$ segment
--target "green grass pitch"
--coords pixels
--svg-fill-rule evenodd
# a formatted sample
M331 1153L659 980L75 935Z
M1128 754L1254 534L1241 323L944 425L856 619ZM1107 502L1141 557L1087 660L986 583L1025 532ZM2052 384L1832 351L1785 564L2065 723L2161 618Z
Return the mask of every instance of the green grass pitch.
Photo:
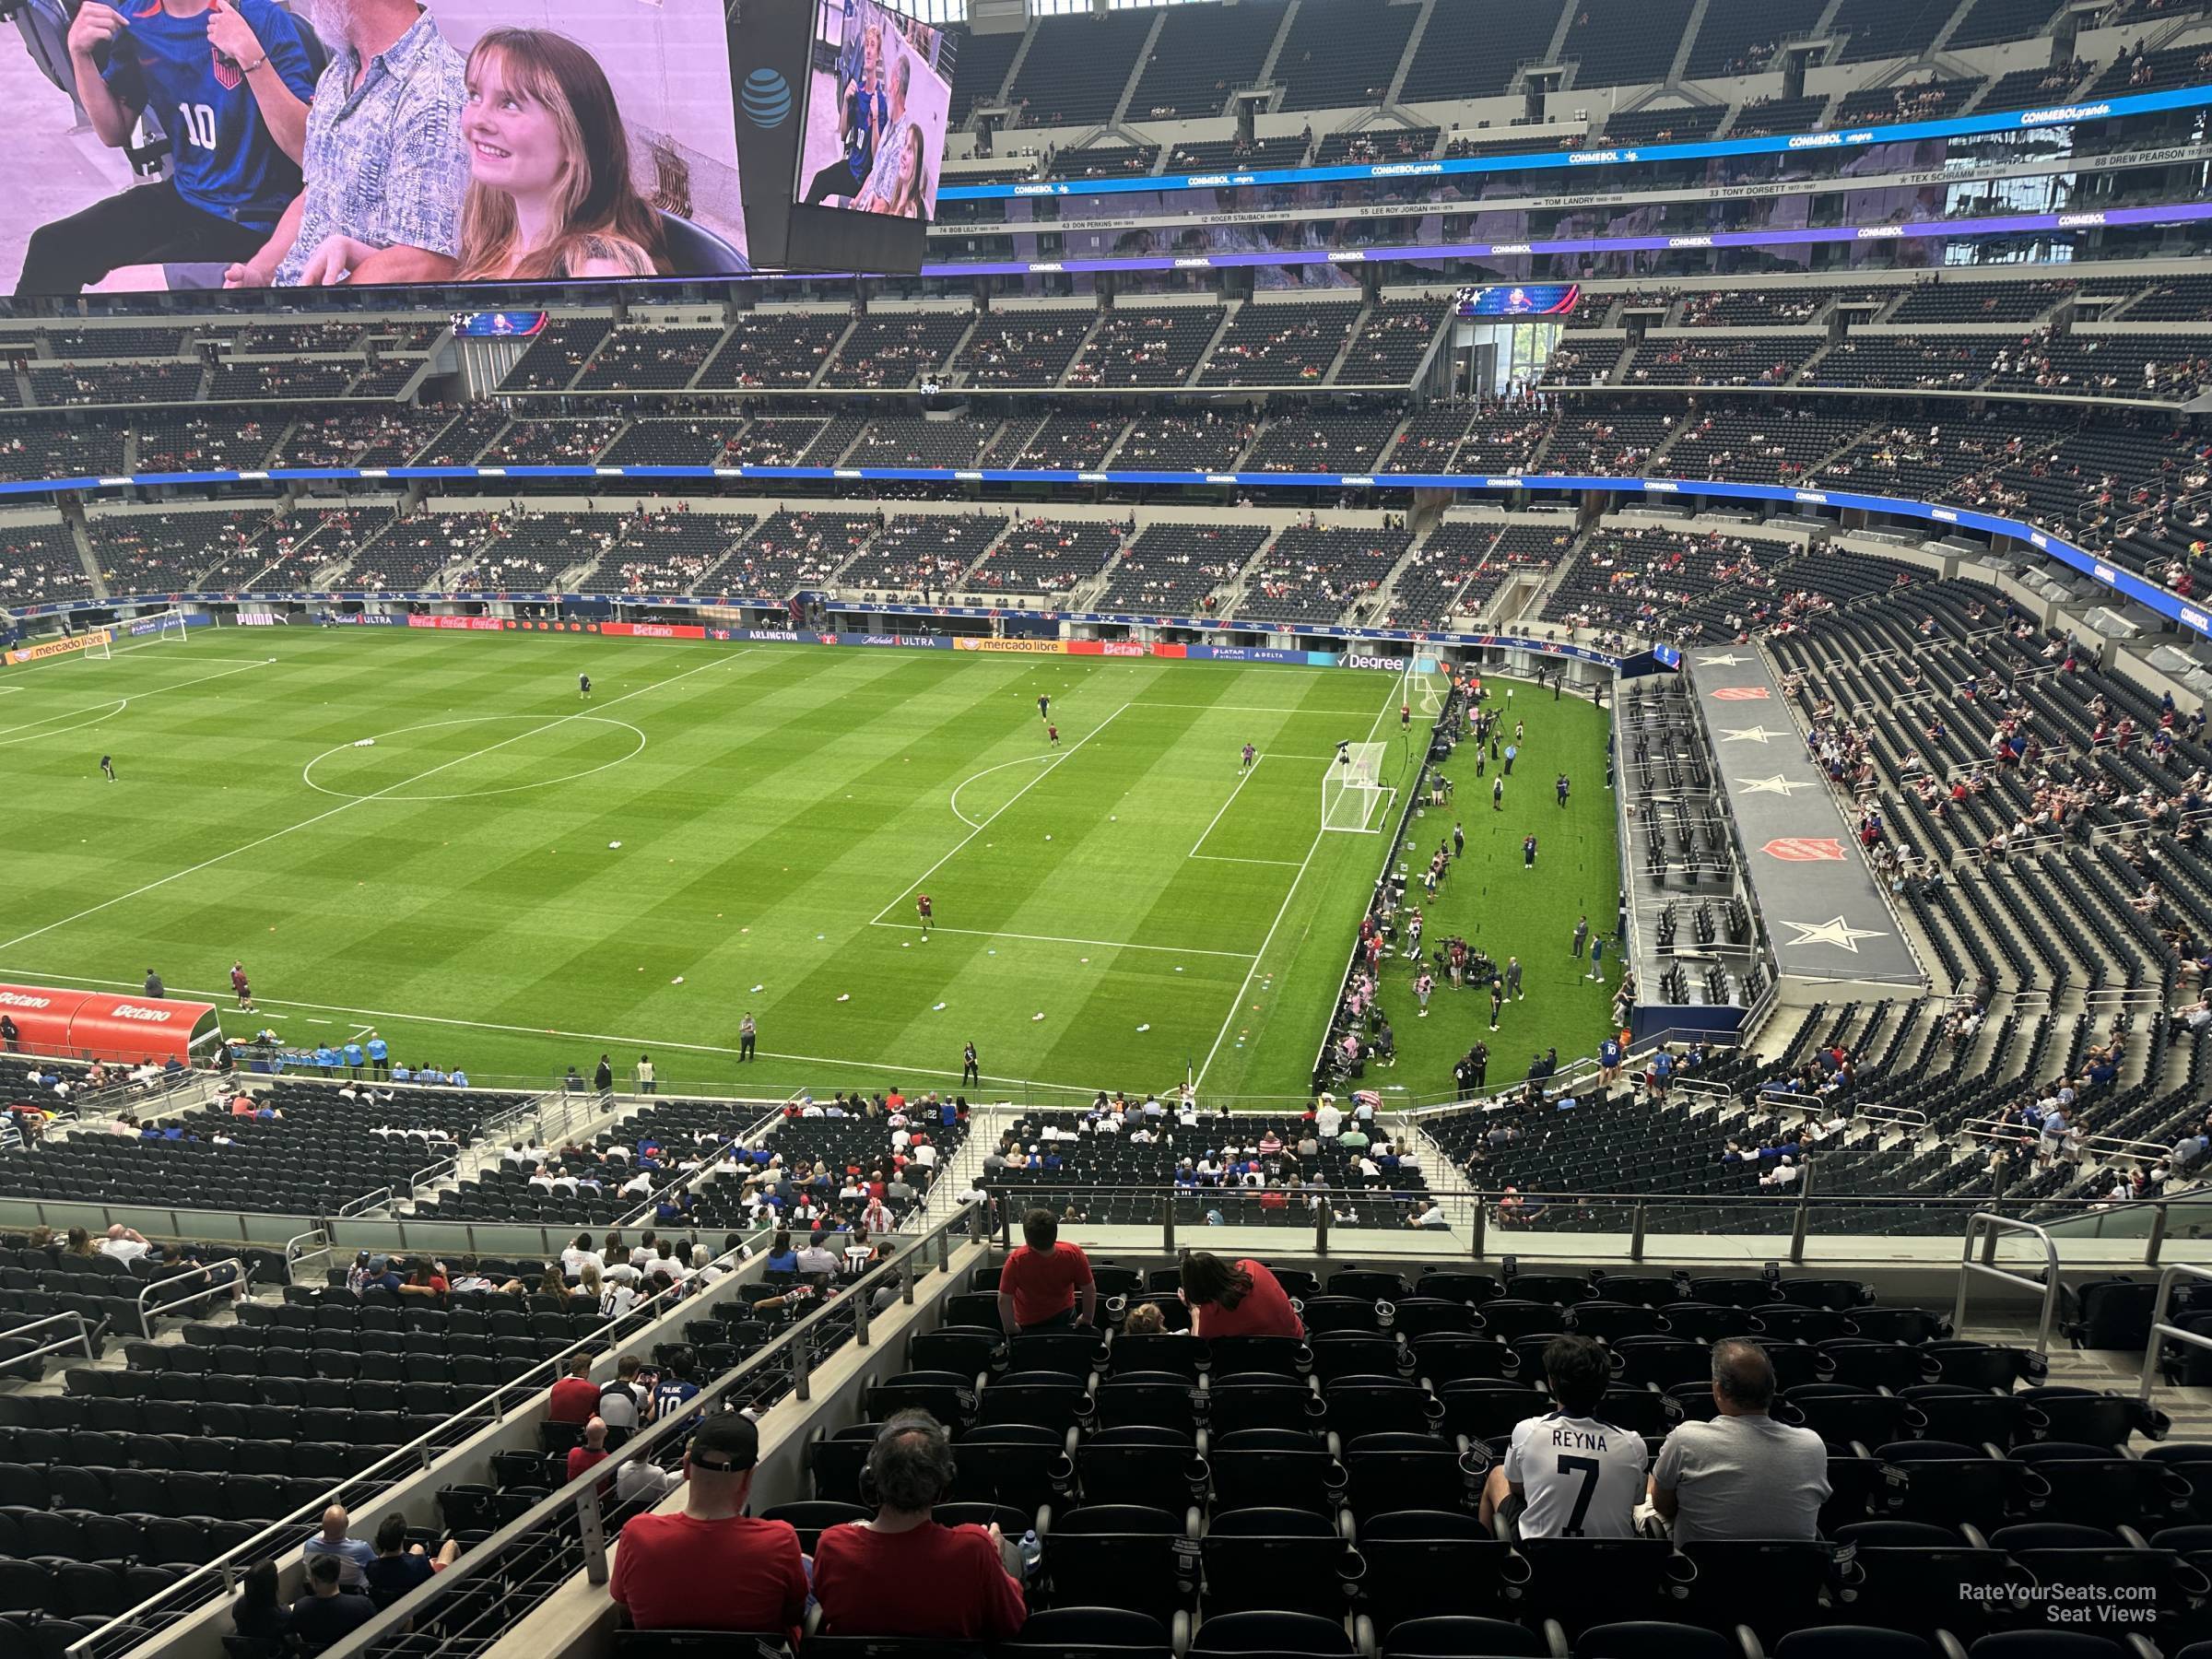
M542 1086L608 1052L621 1076L650 1051L666 1091L950 1086L972 1040L992 1095L1171 1086L1194 1067L1207 1097L1302 1096L1356 918L1379 868L1380 836L1321 831L1321 780L1338 739L1388 738L1401 787L1415 759L1397 730L1397 680L1377 674L1236 665L530 637L222 629L90 660L60 659L0 673L0 773L9 780L9 899L0 928L0 974L18 981L135 985L147 968L228 1008L230 960L247 963L262 1013L224 1017L310 1045L374 1026L406 1062L465 1066L477 1083ZM1492 949L1570 906L1560 862L1533 885L1455 879L1446 898L1477 910ZM1416 1025L1409 993L1393 989L1409 1088L1441 1088L1475 1001ZM1605 1018L1595 988L1516 1024L1517 1043L1551 1026L1563 1053L1584 1052ZM1590 838L1579 858L1609 857L1613 821L1594 754L1573 813ZM1602 715L1569 701L1555 730L1579 743L1602 745ZM1470 857L1502 858L1485 800L1470 819ZM737 1065L737 1021L749 1009L759 1023L759 1059ZM1049 694L1062 743L1050 747L1035 702ZM935 900L935 933L914 926L917 892ZM1248 739L1264 758L1248 776L1238 757Z

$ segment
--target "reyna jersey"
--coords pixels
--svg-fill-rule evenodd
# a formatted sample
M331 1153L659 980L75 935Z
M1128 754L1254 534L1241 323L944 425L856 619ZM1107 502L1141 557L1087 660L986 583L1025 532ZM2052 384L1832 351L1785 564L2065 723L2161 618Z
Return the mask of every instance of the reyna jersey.
M171 16L159 0L124 0L116 8L127 26L112 44L103 80L112 94L129 109L152 113L171 139L174 183L182 198L206 212L254 230L270 231L302 185L300 169L277 147L240 65L218 60L207 35L207 13L183 18ZM298 21L271 0L226 0L232 10L252 26L273 66L294 95L308 100L314 93L315 72Z
M1513 1430L1504 1465L1506 1478L1522 1488L1526 1505L1518 1525L1524 1537L1626 1537L1633 1535L1632 1511L1645 1494L1648 1452L1642 1437L1594 1418L1571 1417L1558 1412L1521 1421Z

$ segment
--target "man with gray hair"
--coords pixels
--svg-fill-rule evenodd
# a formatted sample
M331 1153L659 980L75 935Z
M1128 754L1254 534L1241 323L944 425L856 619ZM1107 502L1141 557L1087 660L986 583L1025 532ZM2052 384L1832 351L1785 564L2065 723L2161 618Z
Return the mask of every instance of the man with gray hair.
M1712 1540L1810 1540L1817 1535L1818 1512L1831 1491L1826 1476L1827 1450L1818 1433L1780 1424L1770 1415L1777 1385L1772 1362L1758 1343L1728 1338L1713 1345L1712 1376L1717 1415L1711 1422L1684 1422L1668 1434L1652 1471L1650 1496L1655 1513L1671 1526L1676 1544Z

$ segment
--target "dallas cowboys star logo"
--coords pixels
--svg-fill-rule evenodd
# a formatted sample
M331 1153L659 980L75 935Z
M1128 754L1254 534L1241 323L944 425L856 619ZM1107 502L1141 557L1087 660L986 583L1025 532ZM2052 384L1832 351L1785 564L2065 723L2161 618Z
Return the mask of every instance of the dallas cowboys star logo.
M1813 782L1789 779L1778 773L1767 778L1736 777L1735 781L1744 787L1747 794L1775 794L1788 799L1795 789L1817 787Z
M1798 937L1791 942L1793 946L1818 944L1832 945L1853 954L1858 954L1857 940L1862 938L1889 936L1883 930L1857 930L1840 915L1827 923L1808 924L1783 920L1780 924L1796 931Z
M1732 653L1701 656L1697 659L1700 665L1738 665L1757 659L1742 657Z
M1722 740L1756 742L1763 745L1774 739L1786 737L1791 735L1786 732L1770 730L1760 725L1750 728L1731 728L1724 730Z

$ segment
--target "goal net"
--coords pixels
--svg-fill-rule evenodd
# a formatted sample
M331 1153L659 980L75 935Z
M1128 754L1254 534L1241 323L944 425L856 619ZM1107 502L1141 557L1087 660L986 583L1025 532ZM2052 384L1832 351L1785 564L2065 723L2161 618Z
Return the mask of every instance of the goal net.
M1380 782L1387 744L1368 742L1347 745L1341 757L1328 763L1323 781L1322 828L1325 830L1371 833L1381 831L1383 809L1395 792Z
M1406 688L1403 701L1418 713L1433 716L1441 712L1448 696L1449 681L1444 677L1441 662L1434 656L1418 656L1409 660L1406 675Z
M143 616L120 626L120 631L127 636L131 643L184 642L188 633L186 617L182 611L172 608L147 616Z

